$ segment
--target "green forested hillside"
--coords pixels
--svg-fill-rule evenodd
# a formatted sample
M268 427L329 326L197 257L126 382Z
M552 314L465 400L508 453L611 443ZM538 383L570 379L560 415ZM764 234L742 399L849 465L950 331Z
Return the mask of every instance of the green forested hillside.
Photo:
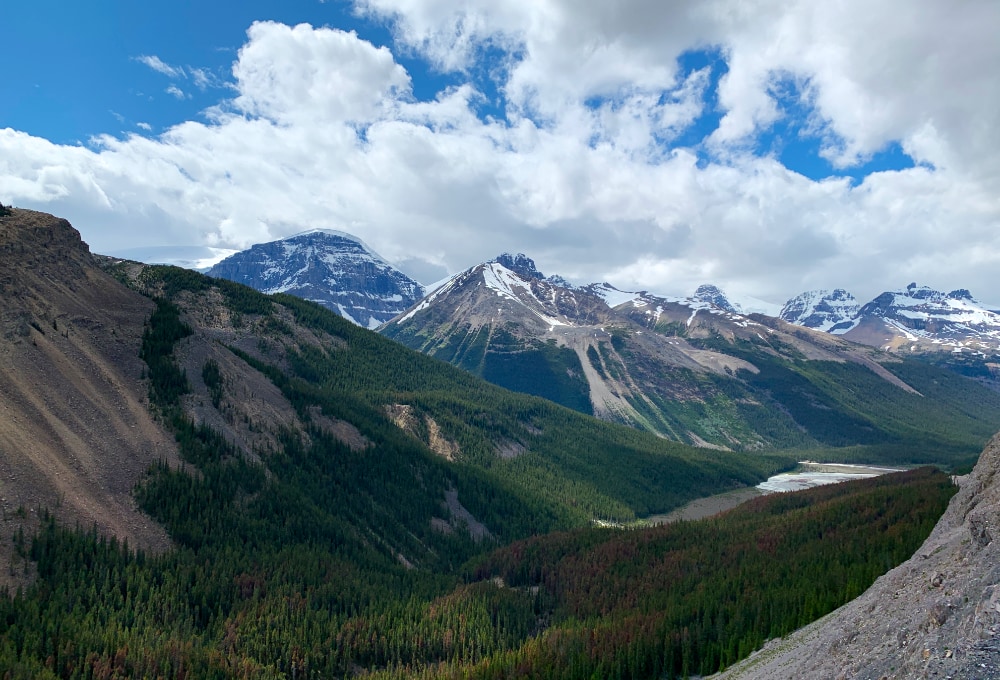
M714 520L676 524L654 530L608 534L593 530L538 537L500 549L474 568L475 579L502 578L508 589L537 589L536 608L553 624L545 633L514 651L467 669L467 678L511 677L610 678L686 677L714 672L745 656L769 638L782 636L859 595L879 575L910 555L930 530L955 490L945 475L925 467L912 472L756 499Z
M883 367L915 391L904 391L858 363L808 360L797 356L792 348L780 346L781 356L750 342L728 342L719 338L695 343L701 346L723 350L753 364L760 372L738 371L739 389L773 411L783 413L792 423L808 432L817 451L810 457L823 456L830 460L893 463L961 463L975 458L985 441L1000 427L1000 394L948 370L910 359L884 361ZM801 444L792 444L792 448L811 448Z
M945 475L925 469L875 480L759 499L715 520L642 530L586 530L538 537L508 546L459 570L442 561L433 568L409 568L340 532L350 524L311 526L325 516L319 507L298 498L299 485L238 474L219 501L220 482L186 476L185 485L165 483L158 470L144 488L169 492L140 494L145 505L165 517L180 546L166 555L152 558L90 533L62 529L48 518L39 537L20 542L24 555L38 563L39 582L13 597L0 597L0 665L12 678L102 678L125 677L205 678L456 677L644 678L709 672L743 657L769 637L784 634L859 594L876 576L908 556L928 532L953 491ZM463 549L438 543L435 549Z
M36 563L38 580L25 590L0 596L0 668L12 678L328 678L369 674L408 677L637 677L715 668L746 653L766 637L810 619L862 589L871 578L909 554L937 517L950 490L945 477L925 470L887 480L759 502L731 520L650 530L587 529L595 518L627 520L724 488L751 483L788 463L784 458L691 449L636 430L595 420L543 400L511 393L345 322L311 303L284 296L270 297L173 268L120 269L123 280L158 296L142 342L151 402L178 442L183 466L155 465L134 490L138 504L167 528L176 547L163 555L146 555L88 529L60 527L44 510L40 535L12 537L23 567ZM230 402L239 381L260 378L277 388L301 423L279 427L262 446L242 449L234 432L205 424L234 418ZM363 440L344 441L330 428L334 420L351 424ZM399 427L391 418L392 406L407 406L415 426ZM737 592L753 595L754 617L745 616ZM275 426L243 416L248 432ZM458 447L432 451L435 435ZM221 420L205 419L214 408Z
M286 376L270 373L294 404L320 404L324 413L358 424L366 435L376 436L389 425L378 407L399 402L412 407L415 413L429 415L457 443L462 452L461 461L552 505L570 522L587 521L595 517L624 520L658 511L659 506L674 506L710 490L747 484L787 464L788 458L725 453L690 448L641 432L583 416L540 399L515 394L355 326L313 304L288 296L276 296L274 300L292 312L297 324L326 333L338 342L321 349L315 346L292 348L286 355L290 371ZM497 453L507 446L513 455Z

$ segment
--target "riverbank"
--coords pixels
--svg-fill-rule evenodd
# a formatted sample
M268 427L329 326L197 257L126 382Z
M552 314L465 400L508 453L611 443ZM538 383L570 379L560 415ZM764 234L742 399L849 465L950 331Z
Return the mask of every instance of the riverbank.
M811 461L802 461L794 471L773 476L755 487L747 487L733 490L707 497L697 499L669 513L648 516L644 521L654 526L679 521L686 521L704 519L736 507L746 501L769 493L795 491L822 485L872 477L902 471L904 468L889 468L870 465L827 463L819 463Z

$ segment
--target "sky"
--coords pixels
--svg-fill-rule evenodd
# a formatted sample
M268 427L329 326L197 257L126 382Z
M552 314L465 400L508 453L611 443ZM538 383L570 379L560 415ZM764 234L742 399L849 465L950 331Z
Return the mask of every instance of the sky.
M703 282L778 304L806 289L845 287L862 301L913 282L943 290L967 288L984 303L1000 303L1000 3L990 0L838 0L503 0L245 0L239 2L15 0L5 6L0 54L0 202L69 218L95 252L164 259L182 252L222 253L319 227L351 232L424 284L507 252L525 252L545 274L667 295L686 295Z

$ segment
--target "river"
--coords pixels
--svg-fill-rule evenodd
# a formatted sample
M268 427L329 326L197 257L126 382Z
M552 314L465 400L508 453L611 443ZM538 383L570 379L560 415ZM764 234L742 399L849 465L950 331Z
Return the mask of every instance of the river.
M649 516L646 521L654 525L683 520L694 520L706 518L732 508L752 498L771 493L796 491L823 485L858 479L869 478L902 470L902 468L890 468L871 465L820 463L809 461L801 461L795 471L775 475L754 487L748 487L694 500L682 507L669 513Z

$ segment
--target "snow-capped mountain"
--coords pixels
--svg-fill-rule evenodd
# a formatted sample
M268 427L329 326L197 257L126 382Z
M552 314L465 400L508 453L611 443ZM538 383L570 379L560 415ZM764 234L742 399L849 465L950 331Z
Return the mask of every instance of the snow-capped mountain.
M725 311L738 314L743 311L728 300L725 294L721 289L714 285L708 284L703 284L697 288L692 298L696 301L707 303Z
M836 334L842 334L854 328L859 321L858 317L861 307L856 298L844 289L838 288L833 290L816 290L803 293L789 300L779 312L779 318L793 324Z
M546 277L538 271L533 260L525 255L504 253L493 260L467 269L428 289L428 295L405 314L394 320L390 326L404 324L428 308L447 306L459 322L480 326L501 317L516 319L534 330L569 325L582 319L596 322L595 307L607 308L600 299L583 290L577 290L560 277Z
M849 340L891 351L904 350L908 352L945 351L956 353L968 352L987 356L1000 351L1000 315L977 302L968 290L961 289L946 293L912 283L904 289L884 292L866 304L859 306L855 298L842 289L808 292L788 300L779 317L791 323L839 335Z
M953 352L994 353L1000 349L1000 314L987 309L976 301L968 290L960 289L945 293L912 283L904 289L883 293L860 308L857 327L845 334L845 338L890 349L906 349L910 351L947 349Z
M252 246L221 261L208 271L209 275L239 282L266 293L286 293L314 301L332 310L356 324L373 329L415 304L425 294L422 286L390 265L355 236L334 230L315 229L281 240Z
M697 335L700 328L711 328L711 332L719 332L720 324L744 328L755 323L746 316L751 313L761 313L767 316L776 316L776 305L754 298L743 298L740 303L734 302L718 287L711 285L700 285L693 296L685 297L661 296L644 291L632 292L619 290L607 282L586 286L586 290L602 298L608 305L643 325L653 328L662 323L683 323L687 332ZM713 316L712 321L700 322Z
M846 411L818 393L826 387L810 391L810 400L801 399L803 387L783 392L771 389L769 375L753 364L759 358L777 372L784 363L810 359L852 364L865 380L884 380L900 388L900 395L914 390L869 357L870 351L824 333L789 333L787 325L773 318L741 315L719 289L700 288L698 297L673 298L620 290L606 283L574 287L559 277L542 275L528 256L505 254L454 275L431 289L425 298L378 330L404 344L466 369L504 387L541 396L574 409L696 445L750 449L814 441L800 422L843 421L844 431L856 431L861 442L868 432Z

